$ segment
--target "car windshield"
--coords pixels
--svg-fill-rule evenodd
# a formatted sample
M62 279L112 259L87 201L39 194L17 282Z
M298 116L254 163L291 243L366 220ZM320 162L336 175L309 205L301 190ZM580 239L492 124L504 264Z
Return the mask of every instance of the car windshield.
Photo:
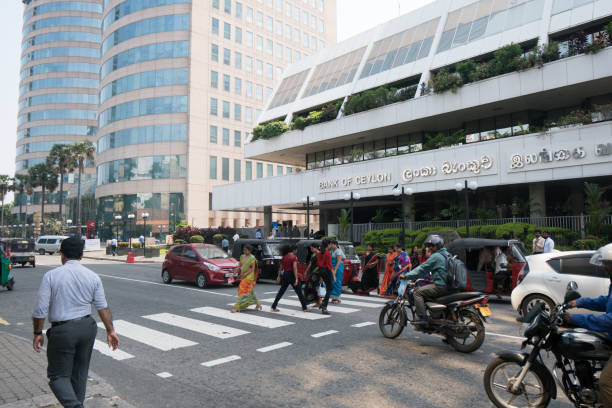
M266 252L265 248L264 250L264 254L268 255L277 256L282 256L281 249L281 244L279 243L271 243L267 245L268 251Z
M339 245L341 249L344 253L346 258L357 259L357 255L355 250L352 244L339 244Z
M196 252L204 259L223 259L230 258L228 254L222 250L216 247L195 247Z
M28 242L27 241L25 242L13 242L11 245L11 250L14 252L26 252L30 251L30 246Z
M512 247L512 257L514 258L515 262L522 263L526 263L526 261L523 255L521 245L513 244Z

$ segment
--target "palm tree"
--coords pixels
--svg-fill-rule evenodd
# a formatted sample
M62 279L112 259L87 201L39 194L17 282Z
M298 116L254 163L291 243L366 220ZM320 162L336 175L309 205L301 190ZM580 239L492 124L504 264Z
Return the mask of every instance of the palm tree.
M21 229L22 235L25 230L23 228L26 222L26 220L22 210L23 200L23 194L28 193L31 189L29 175L27 174L17 174L14 178L11 186L11 190L18 194L19 198L19 212L20 216L18 219L22 226Z
M81 235L81 185L82 175L86 160L93 162L94 158L95 150L94 146L89 140L85 140L70 146L71 156L71 162L75 164L78 169L79 175L77 189L77 221L79 236Z
M47 158L47 164L53 167L53 169L60 177L59 188L60 186L59 197L59 220L63 221L62 213L63 199L63 191L64 175L69 172L71 172L74 161L71 161L71 146L62 144L54 144L50 151Z
M30 178L30 183L33 188L40 187L42 188L41 197L41 235L44 234L45 196L47 191L52 193L58 186L57 176L52 167L46 163L40 163L28 169L28 174Z
M4 203L5 197L9 190L10 190L11 182L11 177L7 175L1 173L0 178L0 197L2 204L2 209L0 215L0 225L4 227Z

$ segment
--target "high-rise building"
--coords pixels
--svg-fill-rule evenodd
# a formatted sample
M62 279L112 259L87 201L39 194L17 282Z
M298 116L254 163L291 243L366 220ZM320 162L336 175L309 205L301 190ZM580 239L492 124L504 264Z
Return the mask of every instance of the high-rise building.
M199 226L254 226L263 222L263 215L252 211L212 212L212 186L220 184L276 176L299 171L299 167L243 158L243 147L285 67L336 42L336 0L133 0L67 1L25 0L24 45L24 70L35 64L25 61L26 54L40 48L65 47L65 55L48 61L65 63L53 69L65 72L72 87L83 82L82 88L67 95L66 83L52 83L44 93L56 95L49 103L89 103L90 110L85 111L82 105L60 105L61 109L72 108L52 123L67 127L32 134L34 117L22 117L31 110L32 102L25 102L44 92L27 89L31 78L23 80L18 145L24 144L22 138L52 133L54 138L41 139L38 155L21 153L18 157L18 170L23 171L37 160L42 160L54 141L82 140L86 135L97 142L95 195L97 206L97 220L103 233L118 215L134 214L140 224L143 213L148 212L152 233L166 232L182 219ZM81 55L88 43L92 56ZM76 118L87 111L89 120ZM87 129L75 128L82 123Z

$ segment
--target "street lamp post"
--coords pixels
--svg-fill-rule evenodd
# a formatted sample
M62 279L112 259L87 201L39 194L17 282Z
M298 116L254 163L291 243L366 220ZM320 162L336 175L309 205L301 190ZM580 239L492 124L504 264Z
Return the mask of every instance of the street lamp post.
M464 191L465 207L465 215L466 231L466 235L468 238L470 234L469 231L469 190L475 191L478 187L478 185L475 181L471 181L465 180L464 183L458 182L455 186L456 191L459 192Z
M353 242L353 235L354 213L354 201L358 200L361 198L359 193L350 192L351 193L345 193L344 198L346 201L350 201L350 215L351 219L350 226L350 231L349 238L350 236L350 241Z
M122 216L120 215L116 215L114 218L116 222L116 239L119 243L119 226L122 219Z
M133 234L133 224L135 217L135 215L133 214L129 214L127 215L128 221L128 230L130 231L129 234L129 245L130 251L132 248L131 241Z
M70 233L70 229L71 227L72 221L71 219L67 219L66 222L68 230L68 233Z
M405 211L405 196L412 196L413 192L412 188L407 188L403 186L400 189L399 185L395 185L393 189L393 195L401 198L401 230L399 240L400 246L401 244L402 249L406 249L405 246L405 220L406 216Z
M144 229L143 238L144 236L143 245L143 256L145 256L146 237L146 221L149 216L149 214L148 212L144 212L143 214L142 212L142 216L144 224Z
M307 217L307 239L310 239L310 207L312 203L313 207L315 202L316 202L316 198L314 197L308 196L304 198L302 198L302 202L304 203L306 207Z

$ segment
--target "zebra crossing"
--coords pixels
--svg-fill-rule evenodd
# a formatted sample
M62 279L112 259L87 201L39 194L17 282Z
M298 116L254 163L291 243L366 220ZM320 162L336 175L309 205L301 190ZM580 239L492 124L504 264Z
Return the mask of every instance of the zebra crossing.
M388 300L375 297L364 297L344 294L342 304L327 306L332 315L325 315L315 312L303 312L299 301L293 297L280 300L281 309L276 312L269 310L274 298L261 299L263 310L255 311L253 306L240 313L232 313L230 307L222 308L211 306L203 306L185 309L185 315L165 312L143 315L130 321L119 319L114 321L115 330L122 340L121 348L113 351L101 340L95 340L94 349L103 356L119 361L135 359L146 350L169 352L175 350L188 348L207 343L210 338L225 340L254 334L257 330L281 330L303 322L325 322L336 317L358 313L365 309L379 308ZM202 362L201 366L209 368L244 359L241 355L229 355L215 360ZM255 349L259 354L294 346L289 341ZM308 337L314 339L338 333L338 330L325 330L327 331L308 333ZM374 325L374 322L367 321L345 326L353 329ZM181 330L190 333L189 339L180 337ZM161 378L170 378L163 372L157 375ZM98 326L104 331L104 325L98 322ZM166 332L164 326L170 333Z

